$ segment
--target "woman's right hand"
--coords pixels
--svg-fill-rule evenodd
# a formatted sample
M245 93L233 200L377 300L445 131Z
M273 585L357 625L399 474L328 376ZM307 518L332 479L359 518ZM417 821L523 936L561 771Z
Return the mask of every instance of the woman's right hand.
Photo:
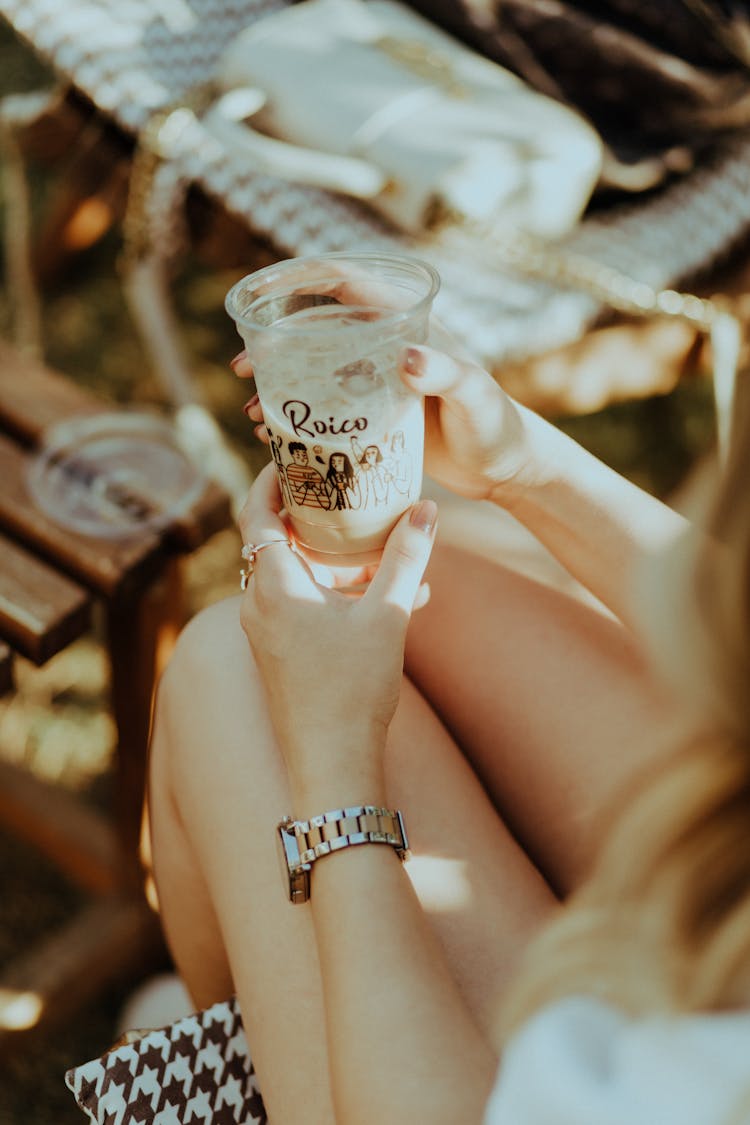
M510 398L489 373L478 365L426 346L410 346L401 356L401 376L406 385L425 396L425 470L434 480L460 495L475 499L491 499L502 504L518 487L523 488L534 479L533 456L529 440L529 420L534 416Z

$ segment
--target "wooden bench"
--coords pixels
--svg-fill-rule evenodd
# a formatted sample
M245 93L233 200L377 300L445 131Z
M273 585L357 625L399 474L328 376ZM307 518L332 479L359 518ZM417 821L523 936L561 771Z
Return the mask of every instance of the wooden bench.
M43 783L27 772L0 760L0 822L48 855L69 877L98 897L58 933L16 959L0 977L0 1048L18 1040L25 1033L66 1017L117 975L129 972L160 950L159 928L145 900L138 850L146 772L148 733L154 681L183 620L179 561L231 521L230 500L222 488L210 483L189 511L160 532L145 531L120 542L84 537L54 522L35 504L26 481L30 460L48 425L72 417L112 411L113 407L42 365L24 358L0 341L0 690L11 689L13 652L40 665L89 629L93 607L102 607L111 673L111 707L117 730L114 806L106 817L59 788Z

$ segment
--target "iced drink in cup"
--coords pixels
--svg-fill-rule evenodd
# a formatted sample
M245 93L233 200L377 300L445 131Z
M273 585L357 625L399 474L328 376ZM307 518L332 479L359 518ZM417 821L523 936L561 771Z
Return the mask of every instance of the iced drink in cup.
M419 498L422 480L424 433L423 399L404 386L398 372L398 357L405 345L425 341L431 305L440 282L432 267L416 259L380 254L330 254L281 262L241 279L229 292L225 306L236 323L252 364L284 504L298 541L312 556L359 565L377 561L388 534L402 513Z

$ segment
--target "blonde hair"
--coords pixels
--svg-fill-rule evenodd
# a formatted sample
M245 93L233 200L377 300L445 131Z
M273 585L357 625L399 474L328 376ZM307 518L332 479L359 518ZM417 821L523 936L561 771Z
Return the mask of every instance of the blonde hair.
M554 999L578 993L600 997L632 1012L725 1010L750 1004L750 584L750 388L745 384L738 391L730 453L718 480L708 518L708 543L693 560L683 613L673 624L669 641L676 655L686 639L679 626L690 616L689 638L702 638L694 673L711 685L711 733L678 748L626 797L591 878L561 910L559 917L530 948L525 967L505 1007L505 1029L508 1034L536 1009Z

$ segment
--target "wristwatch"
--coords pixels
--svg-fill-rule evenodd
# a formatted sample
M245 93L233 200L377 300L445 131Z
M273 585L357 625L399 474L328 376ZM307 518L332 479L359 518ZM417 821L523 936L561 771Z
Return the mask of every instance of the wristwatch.
M307 821L298 821L286 815L277 826L284 883L290 900L294 904L305 903L310 897L310 874L313 863L319 858L355 845L372 843L392 845L402 862L408 858L409 843L401 811L373 806L355 806L333 810L316 816Z

